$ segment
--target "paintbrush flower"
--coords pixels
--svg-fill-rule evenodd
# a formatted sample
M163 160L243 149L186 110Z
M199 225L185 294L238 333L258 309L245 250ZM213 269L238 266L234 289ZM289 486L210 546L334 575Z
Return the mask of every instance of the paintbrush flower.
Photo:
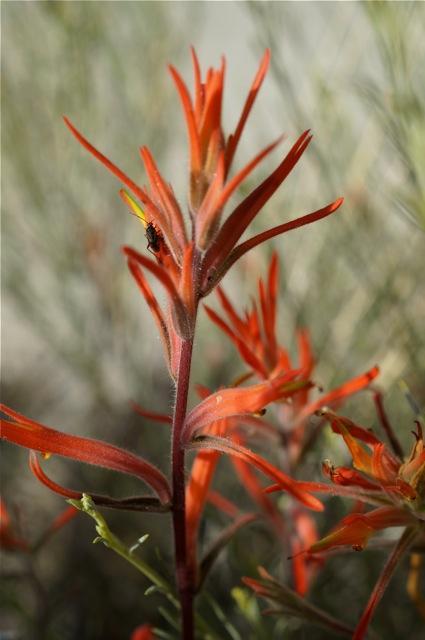
M291 458L295 460L300 453L306 433L306 422L319 409L324 406L339 407L346 398L364 389L375 379L380 370L376 366L314 399L310 397L317 385L312 383L315 361L308 330L300 329L297 333L298 363L295 367L287 348L280 343L277 333L278 267L277 255L273 253L266 280L260 278L258 282L258 298L254 299L250 308L239 314L229 298L221 287L217 288L218 297L225 317L222 317L211 308L205 304L206 312L210 318L231 340L251 373L261 380L271 380L297 368L299 379L305 382L291 397L290 402L283 403L279 409L279 420L285 435L286 445Z
M268 145L235 174L230 176L232 164L243 130L269 66L270 52L266 50L250 89L234 131L226 137L222 121L222 106L225 72L225 62L223 58L219 69L209 69L203 79L197 55L192 49L195 84L193 99L181 76L173 66L168 67L178 92L187 126L189 142L189 206L186 214L182 210L171 186L161 174L150 151L144 146L140 151L149 184L144 187L138 185L87 140L66 117L65 122L78 141L109 170L115 175L125 188L120 193L129 208L144 224L151 258L129 247L123 247L130 269L153 313L161 334L170 371L174 377L181 340L191 339L198 302L214 288L232 265L250 249L273 237L323 218L337 210L342 203L342 197L312 213L279 225L242 242L241 238L250 224L295 166L312 139L309 131L303 132L272 173L264 180L225 217L224 208L241 184L264 158L274 150L281 138ZM166 311L162 310L144 275L146 271L150 272L165 289L169 303Z
M350 452L353 462L353 467L334 467L330 461L325 461L322 468L343 496L344 490L360 503L378 506L369 511L351 514L342 519L330 533L309 547L306 554L313 555L320 554L350 545L356 551L362 551L370 539L379 532L392 527L403 527L404 531L389 557L379 578L353 635L353 640L361 640L365 635L370 621L392 575L404 554L423 533L425 518L425 451L422 425L417 421L417 430L413 432L414 441L410 454L403 460L370 431L346 418L327 410L322 412L329 421L334 432L342 436ZM318 483L300 483L308 491L321 490ZM389 421L385 416L385 429L389 428ZM391 442L397 442L393 433ZM396 450L400 448L397 443Z

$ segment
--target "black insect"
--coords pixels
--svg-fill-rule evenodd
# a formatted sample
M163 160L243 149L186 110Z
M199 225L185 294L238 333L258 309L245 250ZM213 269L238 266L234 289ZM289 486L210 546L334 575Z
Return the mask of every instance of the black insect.
M158 253L160 250L162 238L160 233L152 222L149 222L146 228L145 235L148 241L147 249L154 253Z

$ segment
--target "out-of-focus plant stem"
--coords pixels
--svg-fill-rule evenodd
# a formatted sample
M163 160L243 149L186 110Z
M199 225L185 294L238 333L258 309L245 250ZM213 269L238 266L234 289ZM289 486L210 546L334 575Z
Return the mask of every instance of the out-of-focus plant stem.
M186 414L193 344L193 337L189 340L182 341L176 388L176 399L173 418L172 437L172 476L173 498L173 521L175 548L176 574L177 586L181 604L182 618L182 639L187 640L192 640L194 636L193 619L193 605L194 589L193 578L190 574L187 561L186 542L185 480L185 452L181 445L181 435Z

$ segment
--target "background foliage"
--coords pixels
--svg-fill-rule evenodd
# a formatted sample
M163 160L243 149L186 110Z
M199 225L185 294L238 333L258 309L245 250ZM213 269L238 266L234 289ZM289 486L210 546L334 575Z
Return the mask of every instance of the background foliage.
M291 140L304 129L312 127L316 139L289 180L255 222L259 230L317 208L343 194L347 200L341 212L311 228L296 231L245 258L223 283L240 307L247 304L259 272L264 272L271 248L279 250L282 272L281 338L291 348L295 326L309 326L319 363L318 378L326 388L379 362L388 406L403 441L408 442L413 413L397 382L404 378L419 405L424 406L425 345L423 341L425 192L425 9L422 3L128 2L2 2L3 174L3 341L4 401L36 419L73 433L97 437L140 451L166 470L169 462L167 427L148 423L131 412L131 399L163 412L171 405L170 389L153 323L127 272L119 247L125 242L144 247L143 229L121 204L116 183L79 148L61 122L61 114L68 114L91 140L136 180L144 180L137 153L139 144L148 144L184 203L187 162L183 121L165 65L171 60L190 78L189 44L194 44L204 64L216 64L222 52L227 55L228 79L225 113L231 128L262 51L269 45L273 63L237 161L285 130ZM146 620L159 622L159 595L143 599L144 580L100 546L91 547L92 523L77 517L35 560L35 566L9 553L3 557L3 628L17 638L127 638L132 628ZM253 575L259 562L276 573L285 571L285 562L263 526L257 524L234 541L213 574L210 593L229 622L228 638L312 637L308 627L299 628L286 621L263 621L256 604L241 592L240 575ZM353 624L384 561L380 553L368 552L331 559L312 596L336 616L345 602L347 622ZM2 492L19 515L20 530L31 539L62 507L62 501L31 480L24 451L4 447ZM229 343L202 317L198 337L193 380L213 386L227 383L242 370ZM375 628L385 638L419 638L420 628L405 594L405 575L400 571L378 611ZM52 459L48 471L67 485L122 495L134 489L120 477ZM122 535L152 533L143 553L159 551L165 571L172 552L161 516L109 515L108 522ZM224 461L218 473L222 491L250 504ZM372 406L366 398L350 401L350 415L372 425ZM326 518L336 518L345 511L337 499L327 509ZM213 606L204 602L217 629L224 629ZM209 532L221 527L219 517L210 512ZM322 442L327 458L332 440ZM260 168L250 186L262 178Z

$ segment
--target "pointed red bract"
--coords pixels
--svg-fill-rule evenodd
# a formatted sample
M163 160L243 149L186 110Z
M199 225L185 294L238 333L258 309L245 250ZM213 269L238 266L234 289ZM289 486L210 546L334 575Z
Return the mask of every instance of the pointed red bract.
M337 211L344 202L344 198L339 198L333 202L318 210L272 228L253 237L236 246L229 254L227 258L223 261L223 265L216 278L217 283L221 279L222 275L228 271L232 265L250 250L272 238L290 231L310 224L329 216Z
M267 178L246 198L236 208L224 223L218 234L215 242L207 253L205 260L205 272L213 272L218 271L220 266L224 264L226 259L247 227L256 215L285 179L298 161L312 138L307 130L298 139L284 159L271 175Z
M336 405L346 398L366 388L379 374L379 366L375 366L364 373L348 381L340 386L325 394L315 401L305 406L299 415L298 420L301 421L327 405Z
M246 122L262 84L269 67L270 61L270 50L266 49L248 95L235 131L229 137L226 149L226 166L229 168L231 164Z

